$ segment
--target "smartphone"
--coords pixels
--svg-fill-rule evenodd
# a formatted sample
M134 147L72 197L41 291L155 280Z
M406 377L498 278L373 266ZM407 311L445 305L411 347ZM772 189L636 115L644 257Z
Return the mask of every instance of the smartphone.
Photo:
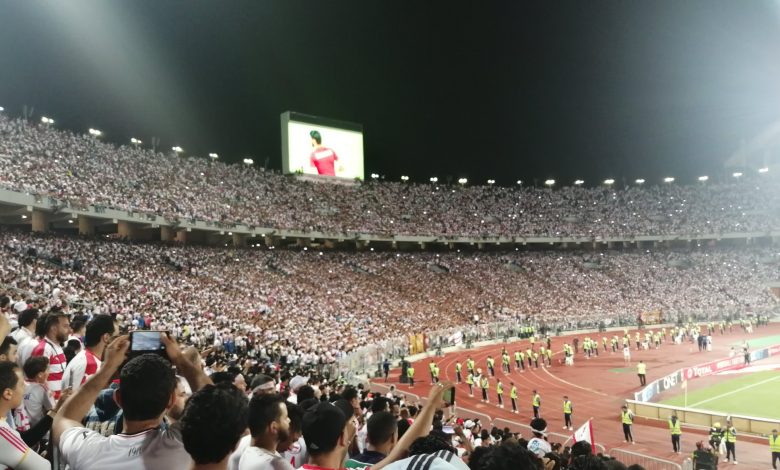
M138 354L153 353L164 354L164 345L161 340L161 336L168 333L165 331L145 331L134 331L130 333L130 354L140 355Z
M442 427L442 431L446 434L454 434L454 430L453 426L449 425L447 425Z
M453 387L448 390L444 392L443 399L445 403L449 406L451 406L455 404L455 388Z

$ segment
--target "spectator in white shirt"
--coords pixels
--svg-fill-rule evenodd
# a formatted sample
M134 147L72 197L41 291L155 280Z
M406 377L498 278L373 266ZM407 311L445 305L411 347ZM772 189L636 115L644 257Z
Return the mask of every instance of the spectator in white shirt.
M41 356L28 358L23 368L24 374L26 378L26 382L24 398L24 406L31 426L37 424L49 410L53 409L54 405L51 395L47 389L46 384L49 374L49 362L48 358Z
M284 400L279 394L253 396L249 404L249 427L252 437L252 444L244 451L239 463L239 470L253 470L292 469L291 465L283 459L277 450L280 443L286 441L289 437L290 422Z
M195 462L194 470L206 469L213 470L227 469L228 460L246 429L248 420L248 404L243 392L229 384L224 383L217 385L208 385L194 394L188 401L180 422L181 431L184 447Z
M53 439L61 454L72 470L92 469L137 470L148 468L191 468L192 460L184 448L179 424L163 427L163 415L175 402L176 379L171 364L186 378L195 392L211 382L199 367L184 358L177 343L166 335L162 335L161 339L170 362L155 354L146 354L132 358L121 370L119 387L115 393L115 400L123 409L124 425L122 434L105 437L99 433L83 427L81 422L104 387L113 377L126 358L130 346L128 336L122 336L109 345L102 365L97 374L88 380L66 403L55 419L52 434Z
M38 309L33 308L31 309L27 309L19 314L18 321L19 328L10 335L16 340L17 344L21 345L26 340L35 338L35 331L39 313Z
M48 461L30 449L16 430L11 428L5 419L0 419L0 465L18 470L50 470L51 466ZM11 411L22 405L25 388L25 383L23 379L21 369L14 362L4 361L0 364L0 416L6 416Z

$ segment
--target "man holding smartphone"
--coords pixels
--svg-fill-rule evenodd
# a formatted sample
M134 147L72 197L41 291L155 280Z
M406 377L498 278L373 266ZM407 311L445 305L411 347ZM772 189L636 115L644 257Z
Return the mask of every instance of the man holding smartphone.
M142 354L131 359L125 364L130 347L130 339L126 336L119 337L108 346L102 367L66 403L55 418L52 430L53 441L57 445L64 460L73 468L83 469L126 468L189 468L193 462L183 446L179 423L166 427L162 426L165 411L176 402L176 377L171 366L175 365L179 374L185 377L194 393L212 382L199 366L188 361L182 354L177 343L164 332L160 332L160 341L170 362L158 354ZM124 426L121 434L104 437L99 433L83 427L81 422L105 385L111 381L118 370L120 379L119 387L115 392L115 400L123 408Z

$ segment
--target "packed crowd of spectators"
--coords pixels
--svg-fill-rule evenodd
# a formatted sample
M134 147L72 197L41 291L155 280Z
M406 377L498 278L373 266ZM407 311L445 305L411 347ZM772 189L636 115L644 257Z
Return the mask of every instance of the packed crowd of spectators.
M313 183L242 165L230 165L202 158L157 153L139 146L115 146L90 135L82 135L0 115L0 186L13 190L53 197L77 208L91 205L156 214L172 221L196 219L220 223L324 232L330 234L368 233L372 234L492 237L497 236L597 237L678 234L686 235L762 231L780 228L780 187L770 174L751 180L688 186L669 184L628 187L624 189L568 187L553 190L528 187L459 186L376 182L348 186Z
M453 415L445 394L454 384L443 382L431 388L425 404L407 401L405 395L372 393L337 381L327 382L303 369L281 371L281 363L268 364L260 371L242 370L234 365L225 370L216 370L208 364L209 351L185 346L165 332L158 336L162 351L137 350L136 340L120 331L120 325L108 314L68 317L66 309L56 303L44 313L32 305L17 306L21 326L13 331L6 313L0 314L0 414L7 417L0 421L0 465L21 470L147 469L187 468L241 470L379 469L500 470L513 468L544 469L627 469L625 465L605 455L593 456L588 442L578 442L568 449L547 441L547 424L543 418L532 419L527 437L507 429L488 428L476 419L463 419ZM65 357L61 344L77 342L83 350L70 359Z
M345 252L256 248L240 249L150 244L2 231L0 237L5 262L0 267L0 280L15 300L42 299L45 308L65 305L88 314L113 314L125 330L142 325L171 332L198 347L223 346L231 353L253 358L284 357L285 362L307 364L331 363L356 348L414 334L473 324L475 314L482 324L493 322L560 329L633 324L640 313L659 311L670 321L775 311L779 303L767 290L767 283L780 279L780 258L772 247L702 248L691 250L579 252L529 251L450 253Z

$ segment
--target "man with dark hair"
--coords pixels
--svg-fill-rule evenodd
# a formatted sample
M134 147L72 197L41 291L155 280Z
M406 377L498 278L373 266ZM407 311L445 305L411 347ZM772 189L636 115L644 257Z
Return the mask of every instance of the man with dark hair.
M314 149L310 155L310 165L316 168L319 175L332 176L336 176L335 162L339 159L334 150L331 149L322 145L322 137L319 131L313 130L309 133L311 140L311 145Z
M63 375L62 381L65 387L72 387L74 391L81 387L89 377L96 374L101 364L101 359L106 346L111 343L118 332L118 327L111 315L97 315L86 325L85 348L74 357L68 364Z
M184 447L195 462L194 469L227 469L228 459L246 429L248 420L247 415L248 405L244 394L234 386L227 384L208 385L192 395L187 403L180 421L181 433Z
M279 443L277 450L285 461L290 463L293 468L298 468L307 461L307 452L305 442L302 435L302 422L304 410L303 406L285 402L290 422L289 428L288 439ZM309 401L315 403L317 399L310 399ZM307 403L306 401L301 403Z
M287 409L282 396L276 394L255 396L249 402L249 418L248 423L253 443L243 452L239 464L239 470L282 469L292 469L289 463L283 460L277 450L279 444L289 438L290 421L287 415Z
M345 465L346 468L361 468L373 465L385 458L392 448L398 439L398 431L397 420L391 413L384 411L380 411L375 413L367 420L367 435L366 439L367 443L366 449L360 454L348 460Z
M30 449L16 430L4 419L0 421L0 465L18 470L50 470L51 466L48 461ZM6 416L13 410L22 406L25 386L21 371L17 364L4 360L0 365L0 416Z
M30 355L33 357L38 356L46 356L49 360L49 376L47 382L47 387L52 394L55 400L58 400L62 391L62 378L67 364L65 355L61 345L67 341L70 330L70 323L67 315L56 313L51 313L46 318L44 326L44 335L32 350Z
M38 309L33 308L29 308L19 314L18 321L19 328L10 335L16 340L17 344L21 345L26 340L35 338L35 332L39 313Z
M540 470L544 468L541 460L530 451L524 448L518 443L511 441L500 445L487 448L479 457L476 465L470 466L474 470L512 470L517 469Z
M190 468L192 461L182 443L180 422L167 427L162 426L164 413L176 402L176 381L171 362L196 392L211 382L199 366L188 361L182 354L177 343L164 333L160 338L170 362L155 354L147 354L135 357L121 368L119 386L114 393L114 399L122 407L124 423L123 433L106 437L82 426L81 421L88 412L105 385L111 380L126 358L129 347L128 336L121 336L108 346L101 368L66 403L55 419L52 436L64 460L72 468L82 470L111 468L117 470L143 468Z
M12 336L6 336L0 344L0 361L6 361L17 362L17 343Z

